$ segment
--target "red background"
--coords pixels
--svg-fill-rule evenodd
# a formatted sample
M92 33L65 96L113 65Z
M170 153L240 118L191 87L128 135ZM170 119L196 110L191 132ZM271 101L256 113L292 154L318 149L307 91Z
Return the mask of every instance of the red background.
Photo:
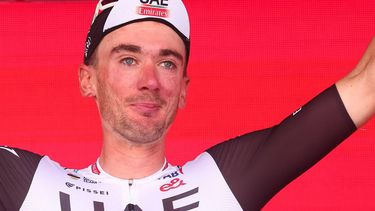
M175 164L182 164L215 143L247 132L276 124L315 95L349 72L356 64L374 33L375 21L375 1L326 1L287 1L266 0L262 1L185 1L191 16L192 43L191 56L188 72L191 78L187 108L180 112L168 137L168 159ZM77 69L82 60L84 41L96 5L93 1L27 1L23 2L0 2L0 118L0 144L19 147L49 156L67 167L82 168L95 161L100 151L101 129L95 104L92 99L85 99L80 96L77 77ZM372 120L313 168L289 185L271 200L264 210L375 210L375 146L373 140L375 136L375 120Z

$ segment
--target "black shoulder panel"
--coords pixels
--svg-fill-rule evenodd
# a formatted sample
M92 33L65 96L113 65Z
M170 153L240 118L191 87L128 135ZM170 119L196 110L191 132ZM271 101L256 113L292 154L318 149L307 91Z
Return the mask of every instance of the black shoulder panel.
M312 100L296 112L289 116L278 125L270 129L259 131L241 136L213 147L207 151L215 160L225 179L234 194L239 201L244 210L259 210L280 190L290 182L316 163L356 130L356 128L346 110L335 86L332 86Z
M42 156L31 152L19 149L1 146L0 147L0 206L1 210L19 210L26 196L29 189L35 172L40 161Z

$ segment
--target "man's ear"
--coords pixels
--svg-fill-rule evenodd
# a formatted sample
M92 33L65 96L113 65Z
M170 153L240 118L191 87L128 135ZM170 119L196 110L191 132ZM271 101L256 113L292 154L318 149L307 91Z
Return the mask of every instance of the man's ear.
M79 68L79 78L80 88L81 94L85 97L95 97L96 95L96 84L95 80L96 80L95 70L92 66L84 65L86 64L81 64Z
M188 87L190 80L187 76L185 76L182 83L183 83L181 89L180 97L179 102L179 108L184 108L186 104L186 96Z

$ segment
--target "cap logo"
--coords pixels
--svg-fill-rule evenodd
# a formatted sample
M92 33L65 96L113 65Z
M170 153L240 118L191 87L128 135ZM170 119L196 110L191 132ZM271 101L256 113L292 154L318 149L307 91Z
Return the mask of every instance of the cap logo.
M169 15L169 10L167 9L168 5L168 0L140 0L140 1L143 5L138 7L138 11L137 11L139 15L152 16L156 17L167 18Z
M85 44L84 56L87 57L88 56L88 52L90 47L92 43L92 41L90 36L88 36L88 37Z
M140 0L141 3L146 4L161 6L166 6L164 7L168 6L168 0Z

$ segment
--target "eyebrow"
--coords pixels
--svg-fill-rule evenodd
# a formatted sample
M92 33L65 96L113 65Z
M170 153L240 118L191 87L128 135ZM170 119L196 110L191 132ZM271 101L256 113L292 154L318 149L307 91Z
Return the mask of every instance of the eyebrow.
M117 46L113 48L112 47L111 54L117 53L121 51L127 51L135 53L140 53L141 51L141 47L136 45L128 44L121 44Z
M159 56L173 56L182 62L183 60L183 56L179 53L176 51L169 49L162 49L161 51L160 49Z
M127 51L135 53L140 53L142 52L142 48L140 46L131 44L120 44L111 49L111 54L117 53L121 51ZM159 53L159 56L172 56L183 62L183 56L178 52L174 50L168 49L161 49Z

